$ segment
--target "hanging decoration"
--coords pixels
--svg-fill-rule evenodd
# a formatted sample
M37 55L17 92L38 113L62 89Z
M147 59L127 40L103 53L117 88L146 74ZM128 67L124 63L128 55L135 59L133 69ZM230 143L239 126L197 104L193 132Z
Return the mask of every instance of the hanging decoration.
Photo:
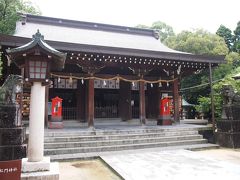
M162 87L162 83L160 81L159 83L159 87Z
M104 87L105 86L107 85L107 84L105 80L103 82Z
M121 79L121 81L130 82L134 85L134 84L139 82L150 83L152 88L153 86L153 84L159 84L159 87L162 87L162 83L166 83L167 86L169 86L169 82L170 83L177 79L177 78L172 79L168 80L158 79L160 80L148 80L140 78L141 79L130 79L123 77L119 75L107 78L103 78L95 76L84 77L74 76L72 74L68 75L63 75L52 73L51 72L51 77L55 77L59 79L57 80L60 81L62 80L58 80L62 78L65 79L69 79L70 84L74 79L82 80L81 81L81 83L84 84L84 80L92 79L101 80L102 80L104 85L106 85L106 80L116 80L118 83Z
M181 72L181 66L182 65L178 66L177 73L179 76Z
M73 83L73 79L71 74L69 78L69 83L72 84Z

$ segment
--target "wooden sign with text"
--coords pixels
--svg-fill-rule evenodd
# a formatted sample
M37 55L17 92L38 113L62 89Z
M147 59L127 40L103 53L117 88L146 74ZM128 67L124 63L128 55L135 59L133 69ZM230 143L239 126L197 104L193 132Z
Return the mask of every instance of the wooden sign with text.
M20 180L21 178L21 160L12 160L8 161L0 161L0 180Z

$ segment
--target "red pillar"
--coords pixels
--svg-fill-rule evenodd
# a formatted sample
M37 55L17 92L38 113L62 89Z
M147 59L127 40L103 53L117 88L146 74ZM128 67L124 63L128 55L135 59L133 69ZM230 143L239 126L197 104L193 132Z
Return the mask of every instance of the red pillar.
M174 119L175 123L180 123L180 114L179 109L180 105L179 102L179 98L178 83L178 79L177 79L173 81L173 101L174 115Z
M139 116L141 124L146 124L146 115L145 100L145 93L144 86L144 82L140 81L139 84L139 90L140 106L140 112Z
M87 113L88 127L94 127L94 79L89 79L88 82L88 95L87 99L88 101L87 106L87 110L88 108Z

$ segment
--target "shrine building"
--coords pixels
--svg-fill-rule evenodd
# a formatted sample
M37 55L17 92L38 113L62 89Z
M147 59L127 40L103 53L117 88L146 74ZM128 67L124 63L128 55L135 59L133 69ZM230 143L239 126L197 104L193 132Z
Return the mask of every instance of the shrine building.
M172 121L179 123L181 110L181 97L179 91L181 79L194 73L198 73L205 69L210 69L225 61L222 56L215 56L195 55L174 50L167 47L160 42L158 32L153 30L88 22L86 22L48 17L25 14L21 14L22 19L17 22L15 34L13 36L0 34L0 44L2 55L4 69L3 74L5 77L9 74L22 74L24 69L18 69L16 64L9 62L6 50L22 46L28 43L32 40L32 36L38 31L44 36L43 40L50 52L52 48L66 54L65 66L63 70L56 70L51 72L51 85L46 86L46 120L47 116L48 103L53 98L57 96L63 100L62 106L63 112L63 120L76 120L82 122L87 122L89 126L94 126L94 120L98 118L100 123L102 119L120 119L123 121L130 121L133 119L139 119L139 124L145 124L147 120L158 120L160 112L161 101L164 97L168 97L171 101L171 109ZM26 84L24 89L22 110L23 118L28 119L30 93ZM40 72L35 76L42 76Z

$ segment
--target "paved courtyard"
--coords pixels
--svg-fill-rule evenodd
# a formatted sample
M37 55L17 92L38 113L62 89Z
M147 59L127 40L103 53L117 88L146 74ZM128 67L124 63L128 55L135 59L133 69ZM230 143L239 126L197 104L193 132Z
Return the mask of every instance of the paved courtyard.
M133 153L128 153L108 155L101 156L102 159L121 175L124 179L129 180L156 180L163 179L172 180L176 179L193 180L203 180L213 179L224 180L228 179L235 180L240 180L240 152L233 153L234 157L239 159L235 159L235 162L231 162L232 160L231 158L225 161L226 157L223 159L215 157L212 155L207 153L195 152L184 150L175 150L173 151L157 151L149 152L137 151ZM216 152L219 150L215 150Z

